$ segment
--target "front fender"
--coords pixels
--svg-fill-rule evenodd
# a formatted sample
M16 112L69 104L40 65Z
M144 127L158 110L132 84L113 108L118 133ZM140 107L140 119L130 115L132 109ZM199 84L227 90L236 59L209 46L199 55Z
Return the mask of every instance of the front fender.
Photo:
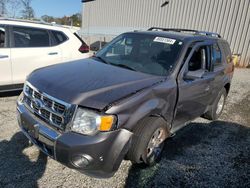
M146 102L145 102L130 115L132 116L127 116L127 120L124 123L124 128L129 129L127 130L132 130L137 123L138 122L142 119L149 116L153 115L162 116L162 114L161 109L164 108L164 105L167 105L166 109L167 108L170 106L168 104L164 104L164 101L161 99L153 99ZM168 122L165 118L162 118L166 121L166 125L170 126L170 122Z
M153 115L161 116L166 121L166 125L170 126L173 118L174 106L175 106L177 89L175 85L168 82L160 84L153 88L150 88L145 91L136 94L128 98L124 99L118 103L111 106L105 113L112 114L116 114L118 118L118 128L124 128L128 130L132 130L137 123L137 122L146 117Z

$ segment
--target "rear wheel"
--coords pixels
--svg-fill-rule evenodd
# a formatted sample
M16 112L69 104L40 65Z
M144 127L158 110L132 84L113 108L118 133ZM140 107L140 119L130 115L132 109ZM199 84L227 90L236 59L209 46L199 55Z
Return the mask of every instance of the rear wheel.
M134 134L131 147L128 153L128 159L129 159L134 163L143 163L150 166L154 165L160 158L164 146L164 142L167 137L169 136L168 132L166 128L166 122L160 118L156 117L148 117L138 123L137 127L134 130Z
M207 112L204 114L204 118L211 120L217 120L219 118L223 111L225 103L227 96L227 92L225 88L223 88L220 92L218 96L214 102L211 109Z

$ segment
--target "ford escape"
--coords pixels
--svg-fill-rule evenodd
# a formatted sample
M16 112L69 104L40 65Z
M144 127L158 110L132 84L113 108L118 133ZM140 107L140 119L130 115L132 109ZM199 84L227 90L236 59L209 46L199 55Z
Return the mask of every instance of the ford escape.
M33 71L28 77L22 93L17 102L18 120L21 129L28 139L47 155L67 166L89 175L97 177L110 177L117 171L122 160L127 159L135 163L143 163L147 165L153 165L160 158L165 140L194 119L201 116L214 121L221 115L230 87L234 68L232 62L231 53L228 43L217 34L213 33L181 29L151 28L147 31L139 31L124 33L117 37L92 57L87 59L51 66Z

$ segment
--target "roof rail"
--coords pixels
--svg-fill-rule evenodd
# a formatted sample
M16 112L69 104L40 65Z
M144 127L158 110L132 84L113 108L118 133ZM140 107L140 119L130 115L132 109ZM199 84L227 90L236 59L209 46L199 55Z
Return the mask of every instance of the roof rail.
M44 25L53 26L63 27L63 26L56 24L46 22L42 20L38 21L32 20L20 19L10 18L0 17L0 20L12 21L23 22L27 23L40 24Z
M152 27L147 30L149 31L159 31L157 30L166 31L180 32L187 33L192 33L196 35L203 35L208 36L221 38L221 35L217 33L211 32L202 31L194 30L187 29L173 28L166 28L156 27Z

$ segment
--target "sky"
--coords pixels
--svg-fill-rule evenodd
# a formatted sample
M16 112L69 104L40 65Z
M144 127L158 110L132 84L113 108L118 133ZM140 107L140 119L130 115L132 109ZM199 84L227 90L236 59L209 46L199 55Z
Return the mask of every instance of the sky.
M39 18L44 15L47 15L57 17L69 16L75 13L77 13L81 12L82 8L82 5L81 0L33 0L32 2L32 6L35 12L35 17Z

